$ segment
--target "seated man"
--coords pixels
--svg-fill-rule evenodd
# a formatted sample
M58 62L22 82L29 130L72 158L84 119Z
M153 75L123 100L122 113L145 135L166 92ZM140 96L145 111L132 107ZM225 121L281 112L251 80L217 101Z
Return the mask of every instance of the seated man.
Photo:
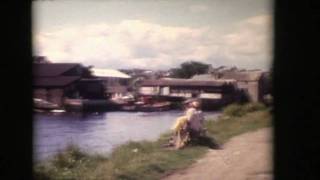
M175 146L176 149L179 149L185 146L191 139L195 139L200 136L203 131L203 123L204 119L202 111L200 109L200 103L197 101L189 101L189 103L187 106L186 114L185 115L178 118L177 119L172 129L174 131L174 135L171 139L171 140L170 144L174 146Z
M193 101L191 104L191 108L188 109L186 115L187 113L188 125L188 130L190 134L190 138L193 139L197 139L203 132L204 131L203 126L204 120L204 116L200 108L200 102L198 101Z

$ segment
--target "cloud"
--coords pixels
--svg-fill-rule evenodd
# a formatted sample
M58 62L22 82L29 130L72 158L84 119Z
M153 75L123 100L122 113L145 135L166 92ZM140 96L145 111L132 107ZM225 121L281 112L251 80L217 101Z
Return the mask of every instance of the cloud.
M92 65L103 68L128 68L133 67L137 68L166 69L174 67L187 60L196 60L212 64L215 66L224 65L236 65L240 67L254 68L262 66L270 59L270 33L268 26L267 20L270 16L259 16L250 18L234 24L232 33L216 33L213 28L205 27L199 27L193 28L189 27L169 26L165 26L139 20L125 20L117 24L109 24L105 23L89 25L85 27L74 27L62 28L55 31L36 34L34 38L34 52L38 55L45 55L50 60L54 62L80 62L86 65Z
M229 57L229 61L234 63L239 62L246 66L255 67L266 67L270 65L272 57L272 25L271 20L272 20L270 15L258 15L241 21L234 25L234 32L227 34L222 37L222 40L224 43L225 55Z
M207 11L209 8L207 6L203 5L191 5L190 7L189 5L189 10L193 13L198 13Z

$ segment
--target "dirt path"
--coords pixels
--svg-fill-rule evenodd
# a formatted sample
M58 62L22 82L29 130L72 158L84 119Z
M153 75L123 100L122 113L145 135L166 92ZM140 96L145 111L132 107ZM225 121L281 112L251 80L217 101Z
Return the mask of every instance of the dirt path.
M272 145L271 128L265 128L254 132L250 132L233 138L224 145L223 149L219 150L210 150L204 157L200 159L189 168L184 170L179 171L163 179L166 180L272 180Z

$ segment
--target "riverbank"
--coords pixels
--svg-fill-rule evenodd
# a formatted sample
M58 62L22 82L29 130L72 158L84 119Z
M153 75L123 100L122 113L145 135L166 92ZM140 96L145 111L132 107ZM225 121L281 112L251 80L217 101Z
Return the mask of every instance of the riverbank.
M156 141L152 142L148 141L136 142L130 142L115 149L110 156L96 155L90 155L81 151L78 147L71 146L61 153L57 155L49 161L35 165L35 179L159 179L179 169L185 168L191 164L197 159L203 156L207 152L208 148L200 145L190 146L181 150L177 151L166 149L160 146L167 142L169 134L164 134ZM206 121L206 127L210 138L214 137L217 142L222 144L232 137L246 132L269 126L271 125L271 115L268 109L262 105L258 104L249 104L245 105L232 105L226 108L217 121Z

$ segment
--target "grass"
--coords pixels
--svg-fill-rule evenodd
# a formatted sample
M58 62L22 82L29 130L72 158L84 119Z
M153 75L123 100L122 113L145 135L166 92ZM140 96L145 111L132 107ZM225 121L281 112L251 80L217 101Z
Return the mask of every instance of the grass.
M204 155L209 147L199 145L189 146L181 150L171 150L160 147L166 143L170 135L169 133L165 133L156 141L152 142L148 141L134 142L130 142L115 149L109 156L95 155L90 155L82 151L75 146L70 145L66 150L58 154L51 160L34 165L34 179L71 179L78 180L99 179L114 180L118 179L129 180L137 180L142 179L149 180L158 179L179 169L185 168L191 164L197 159ZM207 134L211 138L213 138L221 144L225 142L232 137L240 134L246 132L269 126L271 125L271 115L268 108L260 104L247 104L243 105L231 105L225 108L218 121L206 121Z

